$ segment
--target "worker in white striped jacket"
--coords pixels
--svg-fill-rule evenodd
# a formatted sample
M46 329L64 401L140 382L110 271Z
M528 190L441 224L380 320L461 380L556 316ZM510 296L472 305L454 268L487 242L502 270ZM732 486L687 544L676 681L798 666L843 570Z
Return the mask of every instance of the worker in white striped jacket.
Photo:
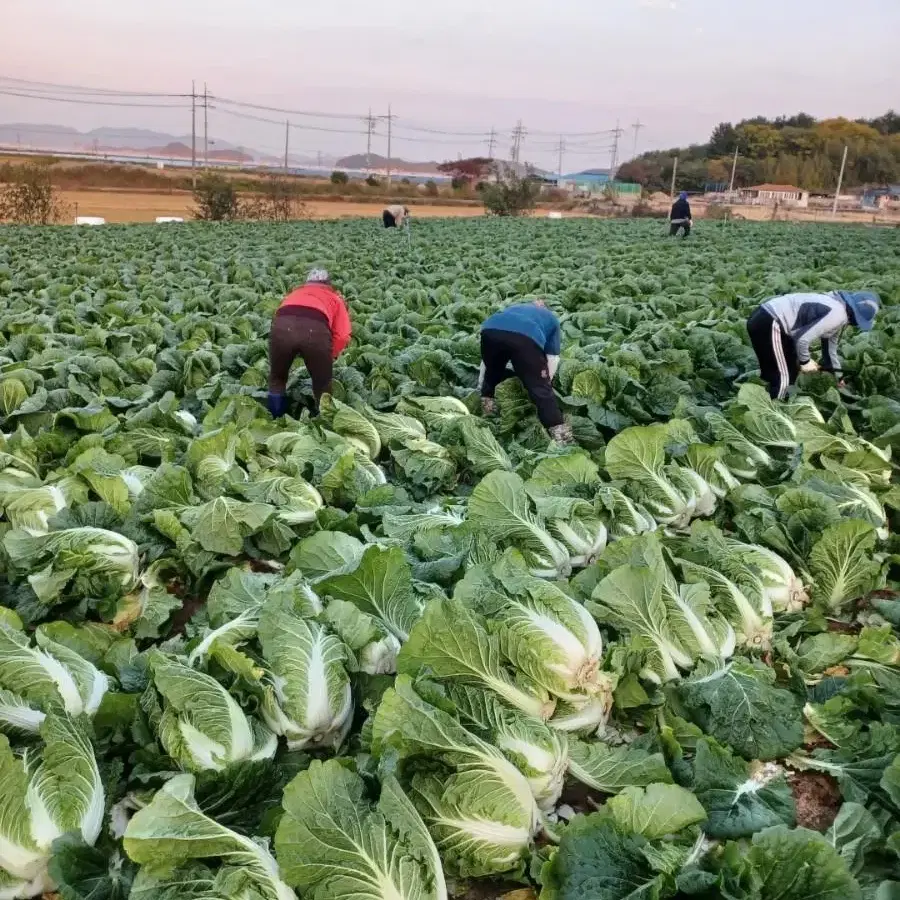
M842 376L842 366L838 351L838 342L842 330L849 325L866 332L871 331L880 306L879 296L870 292L835 291L828 293L799 293L783 295L766 301L751 315L747 323L748 334L759 362L762 378L769 383L770 395L775 399L784 399L800 372L830 371L840 380ZM822 366L811 358L810 347L818 339L822 344Z

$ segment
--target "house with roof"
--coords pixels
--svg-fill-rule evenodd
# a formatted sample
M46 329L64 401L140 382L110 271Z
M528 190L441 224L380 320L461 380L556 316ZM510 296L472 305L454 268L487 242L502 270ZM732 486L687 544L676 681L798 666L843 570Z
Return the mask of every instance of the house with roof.
M739 193L740 198L745 202L762 205L785 205L804 208L808 206L809 198L809 192L795 186L771 184L768 183L742 189Z

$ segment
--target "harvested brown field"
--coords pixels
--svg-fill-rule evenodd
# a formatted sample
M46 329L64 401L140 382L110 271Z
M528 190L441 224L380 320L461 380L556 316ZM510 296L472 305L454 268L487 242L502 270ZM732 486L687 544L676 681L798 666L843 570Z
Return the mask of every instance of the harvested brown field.
M193 198L189 192L164 193L153 191L113 191L96 190L92 191L61 191L62 200L71 207L72 215L101 217L112 223L130 223L153 222L159 216L171 216L189 219L193 217ZM379 203L314 200L304 202L309 216L315 220L363 217L379 218L384 207ZM413 210L414 217L478 216L482 214L481 206L468 206L416 205Z

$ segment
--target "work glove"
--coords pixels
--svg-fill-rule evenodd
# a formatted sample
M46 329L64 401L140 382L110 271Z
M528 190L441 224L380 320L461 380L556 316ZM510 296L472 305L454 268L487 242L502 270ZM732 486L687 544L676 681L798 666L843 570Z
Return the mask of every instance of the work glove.
M811 359L800 366L800 371L804 373L814 373L820 371L820 366L815 360Z
M483 362L480 365L478 381L477 386L479 391L483 385L486 373L486 368Z
M558 355L547 355L547 366L550 380L554 378L559 366L560 358Z

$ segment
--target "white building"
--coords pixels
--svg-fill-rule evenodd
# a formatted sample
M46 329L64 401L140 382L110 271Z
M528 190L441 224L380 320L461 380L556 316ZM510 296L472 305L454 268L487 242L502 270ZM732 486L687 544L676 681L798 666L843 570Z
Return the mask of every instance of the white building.
M769 184L764 184L743 189L739 193L742 201L762 205L772 205L777 204L804 208L808 206L809 198L809 192L793 186Z

